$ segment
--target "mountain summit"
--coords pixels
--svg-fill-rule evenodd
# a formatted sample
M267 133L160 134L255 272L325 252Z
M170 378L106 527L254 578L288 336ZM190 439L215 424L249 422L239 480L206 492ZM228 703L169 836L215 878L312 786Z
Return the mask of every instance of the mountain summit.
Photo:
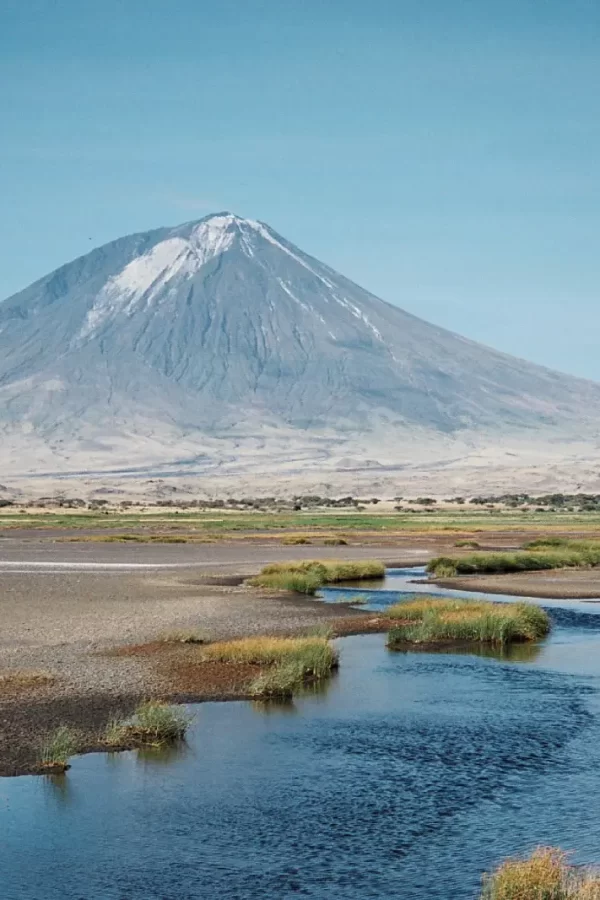
M280 437L313 449L302 458L315 460L328 455L333 444L360 438L361 446L371 442L389 459L398 440L447 441L475 435L531 434L541 428L558 439L593 433L600 411L600 386L529 364L452 334L384 302L294 246L263 223L223 212L173 228L163 228L122 238L69 263L0 304L0 432L13 455L10 467L36 468L18 452L23 444L35 449L36 464L61 470L122 466L130 460L140 467L209 455L237 459L235 448L254 440L268 453Z

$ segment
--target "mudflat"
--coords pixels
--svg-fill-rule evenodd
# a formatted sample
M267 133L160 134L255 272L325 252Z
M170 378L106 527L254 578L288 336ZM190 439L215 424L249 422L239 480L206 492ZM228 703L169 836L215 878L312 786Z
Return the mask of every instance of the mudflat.
M421 549L366 546L343 547L280 546L272 541L243 544L145 545L64 542L50 535L6 536L0 543L0 775L27 771L37 755L41 736L62 724L73 725L90 737L114 715L129 713L142 699L219 696L218 685L212 692L200 684L192 685L182 666L171 664L190 650L160 640L163 635L180 630L200 628L214 639L262 633L294 634L324 621L349 620L345 630L370 630L369 617L344 605L331 606L310 598L288 594L276 596L248 588L241 582L270 561L323 557L347 559L378 558L389 564L419 562L429 555ZM154 648L149 652L114 652L130 645Z
M600 569L595 568L585 569L571 569L536 571L495 575L472 575L441 579L436 579L435 583L439 586L459 590L537 598L560 599L579 599L600 600Z

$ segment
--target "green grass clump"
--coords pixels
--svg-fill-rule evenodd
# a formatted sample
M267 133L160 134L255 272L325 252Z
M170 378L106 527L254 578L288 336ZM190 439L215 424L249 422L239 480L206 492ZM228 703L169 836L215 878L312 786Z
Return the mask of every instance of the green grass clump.
M250 579L248 583L253 586L266 588L274 590L283 590L310 595L314 595L324 583L318 572L306 571L308 572L277 572L266 574L262 574Z
M463 574L498 574L566 568L586 568L600 565L600 542L592 541L567 541L563 545L543 544L536 549L511 552L476 553L459 558L447 557L438 557L431 560L427 567L428 572L438 577L450 577Z
M473 540L459 540L453 545L457 548L462 548L479 549L480 545L477 541Z
M104 735L104 743L110 746L121 747L129 744L159 746L178 741L183 739L191 721L184 711L178 708L159 701L147 701L139 706L130 720L113 719L109 722Z
M40 759L42 766L48 768L67 768L69 758L76 753L78 745L77 736L74 730L68 726L61 726L49 734L43 743L41 748Z
M283 663L274 666L259 675L250 685L250 692L253 697L266 699L273 698L287 699L292 697L295 691L305 683L305 674L302 664L298 661L291 662Z
M568 855L556 848L537 848L527 859L510 859L505 861L492 873L484 876L481 900L600 900L600 875L596 871L574 866L568 863Z
M382 562L375 560L306 560L270 564L264 567L260 574L250 579L248 583L254 586L276 589L284 589L313 595L323 585L348 581L384 578L386 568Z
M399 624L388 632L388 646L393 647L409 643L434 643L452 640L503 645L516 641L533 641L544 637L550 629L549 617L541 608L533 604L425 598L398 604L389 608L388 616L399 619Z

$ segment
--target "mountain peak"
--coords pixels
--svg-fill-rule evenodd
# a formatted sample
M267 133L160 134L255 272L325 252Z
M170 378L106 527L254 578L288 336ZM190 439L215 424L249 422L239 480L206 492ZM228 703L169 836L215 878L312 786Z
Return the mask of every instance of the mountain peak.
M89 449L108 464L119 447L141 458L143 447L156 448L156 460L178 452L203 453L204 441L217 435L250 436L258 441L273 428L291 430L295 440L321 440L321 436L385 435L390 457L402 440L416 441L419 434L434 435L441 448L448 437L463 430L483 434L550 427L558 437L595 430L600 414L600 387L511 358L429 324L374 296L307 254L261 222L223 211L171 228L164 228L122 238L62 267L0 305L0 437L14 433L15 444L33 434L59 448L79 447L82 460Z

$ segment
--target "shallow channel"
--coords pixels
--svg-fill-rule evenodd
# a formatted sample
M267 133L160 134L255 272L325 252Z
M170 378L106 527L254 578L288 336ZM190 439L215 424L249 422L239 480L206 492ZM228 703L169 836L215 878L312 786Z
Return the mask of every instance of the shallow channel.
M399 653L386 650L384 635L368 635L340 640L341 668L326 690L299 698L289 707L244 703L212 703L193 707L195 719L186 748L172 754L96 754L75 759L72 769L62 778L25 777L0 781L0 886L4 900L105 900L184 900L188 898L278 898L444 900L469 900L477 896L481 873L507 855L547 843L578 851L575 860L600 863L600 605L570 601L543 601L556 623L551 637L538 648L522 648L508 659L496 654ZM383 586L395 594L422 590L405 582L420 572L402 570ZM369 595L370 607L387 602Z

